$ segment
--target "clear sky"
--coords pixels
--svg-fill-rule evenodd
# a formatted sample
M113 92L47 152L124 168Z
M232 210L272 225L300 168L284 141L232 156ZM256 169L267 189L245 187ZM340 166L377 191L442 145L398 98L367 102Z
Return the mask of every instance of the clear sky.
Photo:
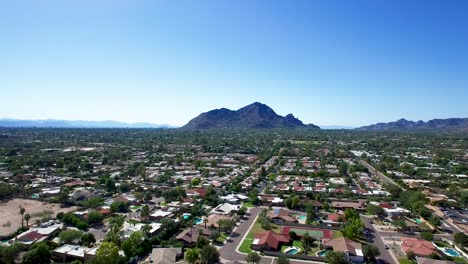
M131 0L125 1L107 0L6 0L0 3L0 117L28 119L114 120L131 122L142 121L182 125L201 112L223 107L236 109L256 101L268 104L280 115L292 113L305 122L321 125L365 125L381 121L392 121L403 117L412 120L468 116L468 1L348 0L306 0L302 1L248 0L223 1Z

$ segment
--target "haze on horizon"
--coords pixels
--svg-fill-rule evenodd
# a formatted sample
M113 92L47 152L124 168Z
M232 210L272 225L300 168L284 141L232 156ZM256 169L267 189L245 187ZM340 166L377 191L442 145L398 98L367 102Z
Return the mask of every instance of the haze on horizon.
M113 120L127 122L147 122L181 126L202 112L224 107L235 110L256 101L265 103L281 115L292 113L304 122L325 125L359 126L405 118L412 120L468 116L468 31L467 2L413 1L379 1L371 0L349 1L235 1L94 1L22 0L0 2L0 88L1 93L0 118L87 120Z

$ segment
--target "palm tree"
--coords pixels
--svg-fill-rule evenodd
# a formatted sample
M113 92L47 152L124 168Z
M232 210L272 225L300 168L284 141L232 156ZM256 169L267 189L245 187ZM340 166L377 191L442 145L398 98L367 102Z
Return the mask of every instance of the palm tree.
M24 222L23 224L24 220L24 217L25 209L21 207L20 208L20 213L22 217L21 222L22 220L21 225L22 223L22 229L24 226Z
M206 229L207 227L207 223L209 222L207 218L205 217L203 220L203 222L205 226Z
M28 213L27 212L24 216L25 222L26 220L27 227L29 227L29 220L31 219L31 215Z

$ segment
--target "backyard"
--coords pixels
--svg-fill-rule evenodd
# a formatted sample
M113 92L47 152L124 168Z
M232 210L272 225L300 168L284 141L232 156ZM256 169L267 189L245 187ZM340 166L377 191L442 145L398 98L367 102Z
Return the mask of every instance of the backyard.
M0 236L7 236L13 234L21 225L21 216L19 213L20 207L24 208L26 213L31 214L31 220L29 221L29 225L34 224L36 220L40 220L44 221L56 217L57 213L61 212L65 213L76 210L76 207L61 208L60 205L47 203L35 200L24 199L16 198L18 199L13 199L6 202L0 202Z

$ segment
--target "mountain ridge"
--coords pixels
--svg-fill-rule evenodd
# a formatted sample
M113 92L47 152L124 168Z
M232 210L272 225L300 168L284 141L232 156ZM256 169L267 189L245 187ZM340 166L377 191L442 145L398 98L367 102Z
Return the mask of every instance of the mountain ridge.
M176 126L169 125L165 124L156 124L145 122L140 122L130 123L111 120L98 121L78 120L71 120L49 119L43 119L39 120L31 119L20 119L2 118L0 121L0 127L25 127L48 128L176 128Z
M182 129L192 130L205 129L236 128L305 128L319 129L319 127L313 124L305 124L300 120L291 114L284 116L278 115L271 107L259 102L255 102L236 110L232 110L225 108L216 109L205 112L190 120Z
M468 130L468 118L457 118L435 119L431 119L426 122L421 120L417 121L412 121L401 118L400 120L385 123L385 122L373 124L356 128L356 130L371 131L399 130L416 130L433 129L444 130L444 129L451 130Z

